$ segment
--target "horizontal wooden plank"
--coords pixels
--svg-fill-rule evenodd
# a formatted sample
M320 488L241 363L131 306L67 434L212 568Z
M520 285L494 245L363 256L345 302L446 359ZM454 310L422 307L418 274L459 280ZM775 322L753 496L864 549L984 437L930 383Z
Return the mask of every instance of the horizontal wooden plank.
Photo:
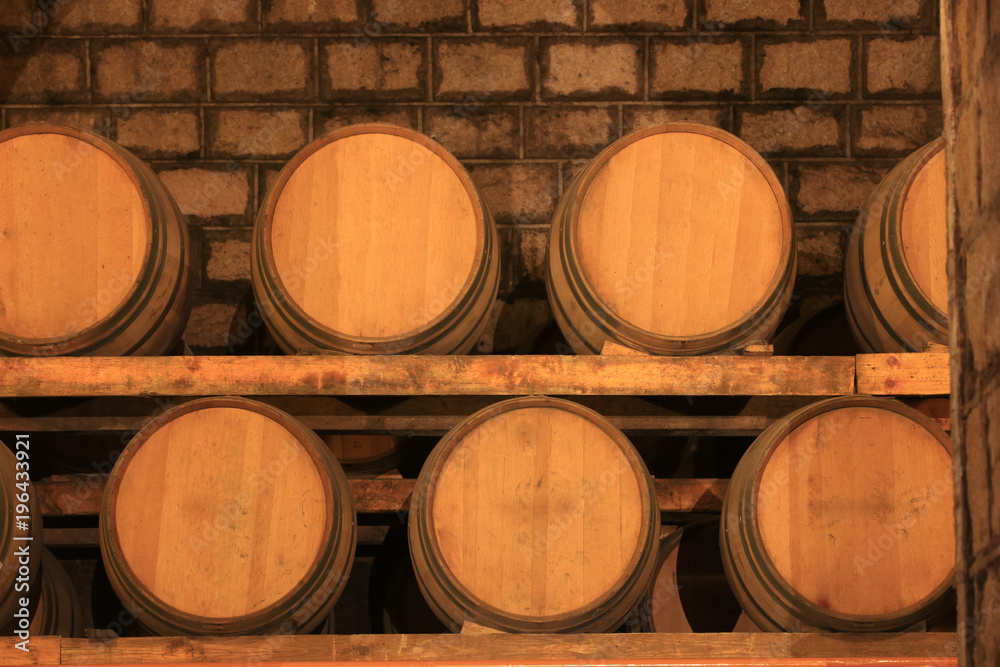
M607 416L608 421L628 434L643 435L717 435L740 436L757 435L776 419L762 416L724 416ZM305 415L296 417L310 428L319 432L424 435L441 436L465 419L468 415L436 415L420 416L398 415L352 415L346 416ZM44 433L57 432L135 432L154 417L125 417L111 416L105 417L75 416L71 417L0 417L0 432Z
M26 644L20 644L26 651L16 647L21 643L20 637L6 636L0 636L0 665L54 665L60 663L61 638L57 637L45 637L31 636Z
M906 396L907 395L926 396L950 394L950 357L949 353L926 352L922 353L876 354L856 355L857 392L861 394Z
M78 396L307 395L525 395L534 394L573 395L596 394L708 396L712 395L825 396L853 393L855 362L852 357L756 357L722 356L696 357L556 356L321 356L201 357L122 357L0 358L0 397Z
M95 474L56 475L36 482L34 486L44 516L94 515L99 513L103 494L105 477ZM654 481L661 512L720 511L728 481L723 479L660 479ZM415 479L393 478L353 479L349 480L357 513L387 513L407 511L415 483Z
M854 658L848 657L826 658L770 658L673 659L653 658L620 660L616 659L602 660L599 664L604 667L958 667L958 658ZM438 667L472 667L476 666L501 667L592 667L595 663L591 659L508 660L478 659L456 660L398 658L397 662ZM250 662L273 667L358 667L374 664L369 660L337 660L305 662ZM247 667L247 661L231 661L210 663L215 667ZM114 663L119 667L159 664L150 662ZM176 667L201 667L207 663L175 663ZM376 664L387 664L384 660Z
M472 661L491 664L532 664L547 660L565 664L577 661L600 661L604 664L632 664L670 660L707 660L706 664L727 664L721 660L758 660L744 664L780 664L763 660L806 658L821 659L878 658L905 660L896 665L910 664L905 658L923 658L922 665L955 665L956 638L954 634L921 633L888 635L747 633L681 635L648 633L642 634L514 635L497 634L290 636L216 638L137 638L110 640L63 639L62 664L170 663L364 661L449 661L449 665ZM798 663L856 665L872 662Z

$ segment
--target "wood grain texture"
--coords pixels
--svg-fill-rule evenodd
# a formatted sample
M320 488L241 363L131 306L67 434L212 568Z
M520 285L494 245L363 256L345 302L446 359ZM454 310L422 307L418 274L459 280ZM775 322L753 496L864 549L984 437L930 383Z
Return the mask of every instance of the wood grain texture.
M956 646L956 635L948 633L870 634L693 634L680 637L664 634L644 634L542 635L392 635L288 636L227 638L141 638L104 641L73 639L62 641L63 664L196 663L233 661L246 662L399 661L416 660L493 661L602 661L705 660L709 665L722 660L799 660L804 658L842 660L835 665L859 665L844 658L865 658L864 666L874 659L898 660L920 657L919 665L954 666Z
M918 287L938 310L947 314L948 308L946 183L946 155L942 142L940 150L933 152L924 164L919 167L905 191L901 214L900 240L906 265Z
M259 357L177 357L114 359L80 358L48 359L0 358L0 396L194 396L234 394L255 396L294 395L525 395L537 393L556 395L607 394L701 396L713 395L824 396L848 394L854 391L854 359L849 357L728 357L662 358L543 356L445 356L413 355L388 358L373 356Z
M99 514L104 490L104 479L99 475L57 475L34 483L43 516L85 516ZM658 504L662 512L720 511L726 492L728 479L659 479L654 482ZM352 478L347 481L358 513L393 513L408 510L415 483L414 479L394 478L376 478L372 479Z
M949 353L922 353L876 354L857 355L857 392L861 394L890 396L895 395L900 396L907 395L920 396L949 395L951 378Z
M747 452L735 471L722 513L723 558L733 587L751 619L762 628L792 631L804 628L839 631L904 629L938 614L945 608L953 577L955 545L951 451L947 436L920 412L890 399L848 397L825 400L794 412L765 431Z
M61 638L51 636L31 636L28 653L15 648L15 644L20 641L17 637L0 636L0 664L13 666L24 665L56 665L61 663Z
M268 326L278 343L288 352L314 347L348 353L379 354L406 352L444 353L469 351L486 322L498 288L498 242L491 214L476 186L458 161L429 137L388 123L346 127L312 142L286 165L262 202L253 239L253 281Z
M33 125L0 132L0 353L20 355L83 354L91 355L164 354L174 346L185 324L193 296L191 252L186 224L171 196L150 168L117 144L95 135L53 126Z
M850 235L844 261L845 283L845 303L851 328L859 345L867 352L910 352L922 350L926 342L948 344L947 272L946 267L947 247L944 176L944 142L939 138L905 158L879 184L862 210Z
M401 447L405 446L406 438L399 436L346 433L344 434L326 434L321 437L345 471L357 474L379 474L395 467Z
M597 353L607 339L652 354L703 354L739 347L741 342L769 337L784 311L794 279L794 249L790 210L780 183L768 165L745 143L724 131L689 123L668 123L634 132L611 145L580 173L563 196L556 211L550 239L547 283L556 319L568 342L579 353Z
M355 543L354 512L342 472L317 437L274 408L245 399L209 398L172 408L152 422L127 445L110 476L101 511L101 550L112 584L120 598L136 603L138 620L154 633L237 634L286 627L307 631L321 621L341 590L351 563Z
M409 524L411 553L415 574L429 604L443 622L458 627L468 621L507 631L603 631L615 627L643 593L654 567L659 519L652 482L639 456L627 439L591 410L562 399L531 397L502 402L476 413L442 439L424 465L414 491Z

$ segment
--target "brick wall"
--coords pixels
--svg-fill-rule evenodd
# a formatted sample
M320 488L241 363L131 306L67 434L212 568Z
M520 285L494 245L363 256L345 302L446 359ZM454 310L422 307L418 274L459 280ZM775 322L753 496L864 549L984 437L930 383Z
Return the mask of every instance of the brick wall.
M464 161L496 214L503 248L503 309L497 329L496 349L508 349L547 316L543 279L545 237L555 203L580 165L622 134L656 122L686 119L718 126L742 137L766 156L785 184L799 229L799 302L810 309L840 298L840 234L882 176L898 159L942 132L937 3L926 0L241 0L0 0L3 64L0 74L0 119L6 128L31 121L50 121L102 132L153 164L190 219L201 262L197 302L184 338L197 350L248 351L260 345L249 285L249 237L256 205L286 159L314 137L348 123L385 120L432 135Z

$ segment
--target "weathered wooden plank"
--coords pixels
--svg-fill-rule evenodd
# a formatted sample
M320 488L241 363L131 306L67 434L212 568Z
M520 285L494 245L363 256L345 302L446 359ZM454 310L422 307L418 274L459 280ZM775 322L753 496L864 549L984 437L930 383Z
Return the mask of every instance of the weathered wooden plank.
M754 357L720 356L703 357L547 356L323 356L309 357L124 357L0 358L0 396L179 396L236 394L243 395L522 395L535 394L572 395L594 394L707 396L712 395L839 395L853 393L855 364L851 357Z
M56 475L36 482L34 488L39 499L43 516L91 515L99 513L104 489L104 477L96 474ZM715 479L659 479L654 481L661 512L720 511L729 480ZM388 513L408 510L415 483L414 479L384 477L369 479L349 479L357 513Z
M628 434L685 436L690 435L719 435L742 436L758 434L776 419L762 416L607 416L608 421ZM312 430L328 432L423 435L443 435L469 415L355 415L351 416L303 415L296 417ZM0 417L0 432L136 432L153 417L126 417L112 416L104 417L76 416L70 417Z
M739 659L757 659L743 664L783 664L766 662L773 659L922 658L921 665L955 665L956 635L920 633L886 635L745 633L681 635L648 633L634 634L520 635L497 634L290 636L215 638L136 638L105 641L80 639L63 639L62 654L63 664L165 663L327 661L445 661L452 665L462 661L529 664L552 660L561 665L574 661L613 661L605 664L684 659L706 660L705 664L720 664L712 661ZM836 664L843 665L873 664L869 662L819 662L783 663L814 665Z
M873 395L948 395L950 391L950 359L947 353L927 352L923 353L869 354L856 355L857 393Z
M21 641L18 637L6 636L0 636L0 665L55 665L61 662L61 641L60 637L38 636L31 636L26 646L27 652L16 647Z
M95 547L99 546L99 529L95 527L81 527L79 528L45 528L43 532L44 539L44 543L47 548L58 547Z

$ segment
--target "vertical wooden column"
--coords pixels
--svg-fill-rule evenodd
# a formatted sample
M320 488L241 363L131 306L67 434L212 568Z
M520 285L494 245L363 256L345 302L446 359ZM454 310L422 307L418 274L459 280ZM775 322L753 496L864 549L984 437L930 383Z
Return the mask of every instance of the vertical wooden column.
M1000 5L992 0L942 0L942 64L948 168L949 258L952 361L952 435L955 445L958 552L957 568L960 662L964 665L1000 665L1000 317L997 310L1000 303Z

